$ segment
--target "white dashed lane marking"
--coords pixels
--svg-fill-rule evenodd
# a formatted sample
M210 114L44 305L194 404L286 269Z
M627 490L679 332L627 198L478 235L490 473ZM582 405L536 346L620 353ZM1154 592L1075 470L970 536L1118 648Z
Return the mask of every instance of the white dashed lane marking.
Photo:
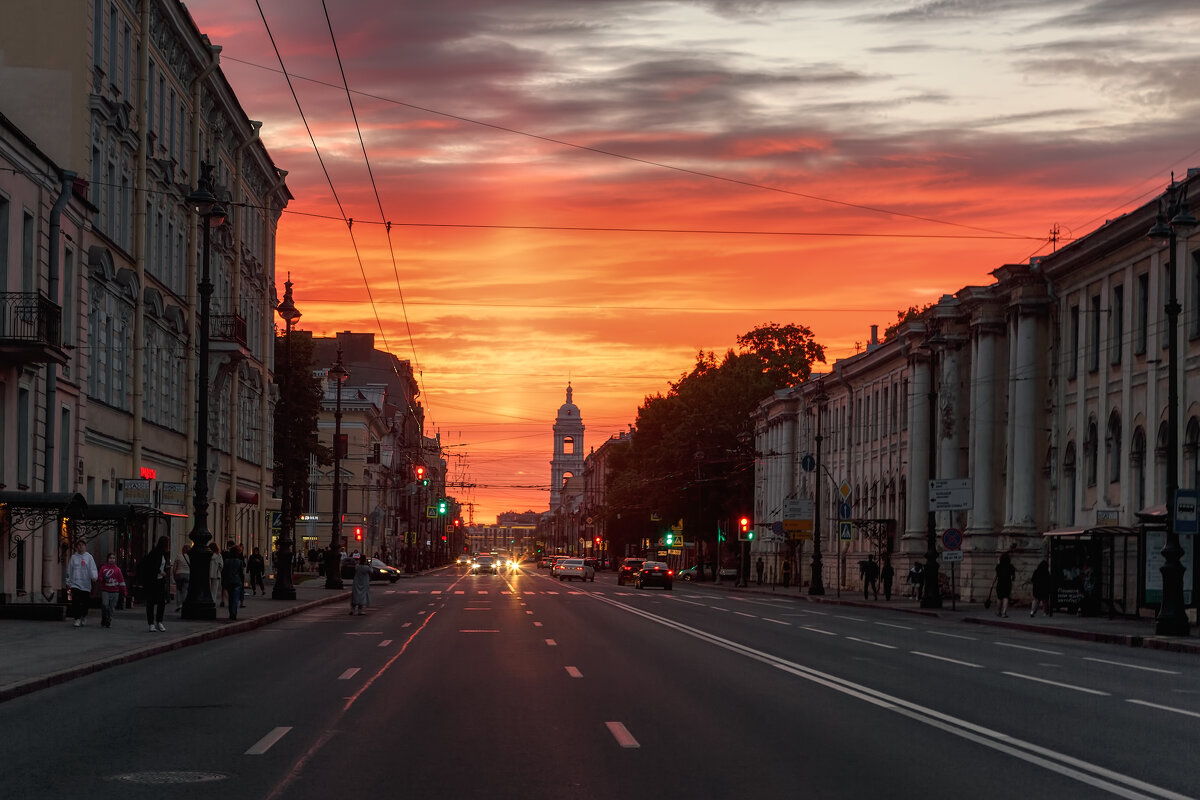
M640 745L637 741L621 722L609 721L606 726L617 742L623 748L640 748Z

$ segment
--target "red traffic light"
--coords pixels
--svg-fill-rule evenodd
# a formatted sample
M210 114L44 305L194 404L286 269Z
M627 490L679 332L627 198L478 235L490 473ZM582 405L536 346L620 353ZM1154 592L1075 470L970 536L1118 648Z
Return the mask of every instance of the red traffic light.
M363 533L361 527L355 527L354 532L355 541L363 541Z
M594 539L596 546L600 546L602 543L602 538L598 536Z
M750 526L750 519L747 517L741 517L739 520L739 529L741 533L748 533Z

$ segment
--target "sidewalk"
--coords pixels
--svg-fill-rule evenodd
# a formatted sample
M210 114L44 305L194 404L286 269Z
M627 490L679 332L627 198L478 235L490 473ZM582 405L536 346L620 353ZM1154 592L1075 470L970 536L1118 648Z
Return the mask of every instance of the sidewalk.
M827 587L824 596L812 596L803 588L751 584L747 587L736 587L730 580L719 583L705 582L691 585L721 589L729 592L792 598L819 604L871 608L883 608L975 624L1007 628L1055 636L1127 646L1196 654L1200 656L1200 630L1193 624L1191 635L1184 637L1157 636L1154 632L1154 620L1150 617L1135 618L1096 616L1083 617L1065 613L1057 613L1050 617L1042 615L1030 618L1030 605L1020 605L1009 609L1009 617L997 617L995 602L990 609L985 609L982 603L945 600L942 609L925 609L905 592L888 601L862 598L861 590L843 589L839 597L835 588Z
M165 632L148 633L144 605L115 612L112 628L100 627L100 609L90 609L84 627L75 628L72 621L0 620L0 702L114 666L253 629L320 605L348 601L349 590L325 590L323 577L298 575L295 600L272 600L267 586L268 595L250 595L236 622L227 619L227 609L218 607L216 621L182 620L170 601L164 616Z

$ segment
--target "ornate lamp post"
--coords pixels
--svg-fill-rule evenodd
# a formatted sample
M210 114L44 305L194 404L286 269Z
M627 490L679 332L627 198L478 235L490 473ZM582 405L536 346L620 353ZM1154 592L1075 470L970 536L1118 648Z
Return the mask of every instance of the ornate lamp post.
M814 514L813 549L809 595L825 595L822 572L822 563L821 488L823 480L821 459L823 438L821 425L822 411L828 397L823 388L823 382L818 379L815 393L812 399L816 407L815 464L815 491Z
M181 614L184 619L216 620L216 605L209 589L209 569L211 556L208 545L212 537L207 525L209 496L208 477L208 434L210 377L209 373L210 305L213 286L210 275L211 229L224 223L225 211L212 191L212 165L202 163L198 186L185 200L200 218L203 229L201 263L201 278L198 286L199 306L198 326L199 330L195 480L193 504L193 528L189 535L192 545L190 556L192 578Z
M923 586L920 608L935 609L943 607L940 586L938 554L936 539L936 512L931 507L927 515L927 535L925 559L923 570ZM929 354L929 386L927 394L927 408L929 432L928 451L929 477L931 481L937 477L937 410L939 381L936 372L938 349L944 345L944 340L936 333L927 343Z
M1167 523L1165 544L1161 552L1165 561L1160 569L1162 576L1162 600L1155 622L1155 635L1188 636L1190 624L1184 605L1184 577L1185 567L1182 563L1183 552L1176 526L1176 496L1178 489L1179 416L1178 411L1178 318L1181 308L1177 298L1177 233L1186 233L1197 224L1197 220L1187 209L1186 185L1176 183L1172 173L1171 182L1159 203L1159 211L1154 225L1148 233L1148 238L1160 246L1167 245L1168 298L1165 307L1168 339L1168 422L1166 472Z
M333 490L331 539L325 567L327 589L344 589L341 577L341 521L343 510L341 506L341 482L340 478L341 460L341 386L348 374L343 364L342 350L339 342L336 362L327 375L336 382L335 427L333 453Z
M283 490L281 502L281 526L276 553L276 578L272 590L272 599L292 600L297 597L292 575L295 512L291 502L293 489L292 460L295 453L295 442L291 430L285 430L282 440L285 444L280 464L282 469L281 481ZM290 338L293 325L302 315L294 304L292 289L293 285L289 275L285 287L284 297L275 310L285 322L283 372L284 384L281 388L280 402L283 409L281 419L288 421L293 418L291 397L290 358Z

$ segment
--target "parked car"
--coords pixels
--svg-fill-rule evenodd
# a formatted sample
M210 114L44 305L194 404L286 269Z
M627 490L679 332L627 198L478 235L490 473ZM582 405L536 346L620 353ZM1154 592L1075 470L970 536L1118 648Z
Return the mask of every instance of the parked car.
M697 573L699 565L694 565L685 569L678 571L677 578L686 582L697 580ZM737 580L737 568L733 566L720 567L719 576L722 580ZM713 566L710 562L704 565L703 580L709 581L713 580Z
M671 591L674 572L665 562L645 561L638 572L634 583L638 589L644 589L650 586L660 586L666 590Z
M585 559L577 558L567 558L559 561L551 573L561 581L578 579L595 581L595 571L591 566L587 565Z
M495 559L490 555L480 555L475 557L471 566L470 574L498 574L498 570Z
M628 582L632 582L636 579L636 574L645 562L645 559L637 558L626 558L622 562L618 570L617 581L617 585L623 585Z
M401 570L390 566L378 559L373 558L368 561L372 569L370 581L381 581L386 580L394 584L401 576ZM355 571L358 560L356 557L343 557L341 567L341 578L346 579L354 579Z

